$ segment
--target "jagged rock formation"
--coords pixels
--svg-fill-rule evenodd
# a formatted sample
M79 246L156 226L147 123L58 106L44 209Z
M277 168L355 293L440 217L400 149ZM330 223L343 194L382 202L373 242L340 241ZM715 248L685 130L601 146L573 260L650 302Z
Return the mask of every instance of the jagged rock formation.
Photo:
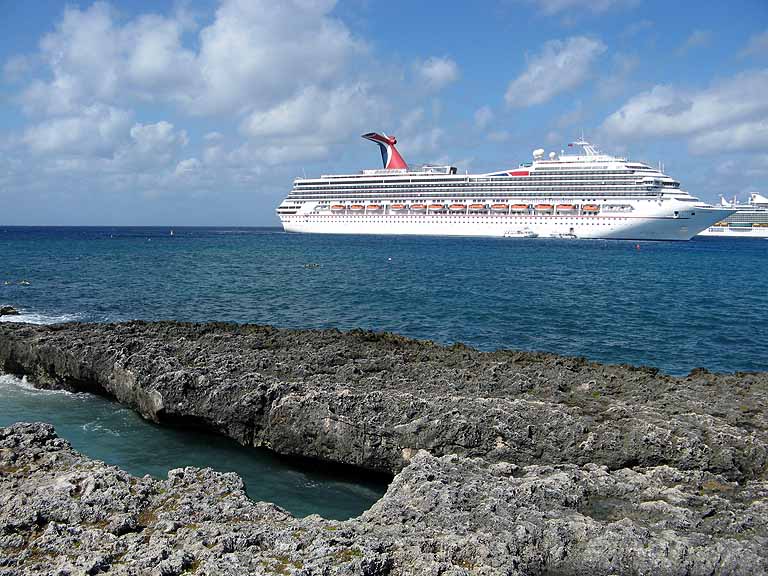
M420 448L438 455L452 454L525 464L594 463L610 468L669 465L683 470L706 470L736 481L764 476L768 460L768 374L715 375L699 369L683 379L666 376L653 369L605 365L550 354L507 351L482 352L460 345L447 347L385 333L285 330L253 325L128 322L123 324L67 324L52 326L0 323L0 370L28 374L35 385L105 393L136 409L145 417L160 423L200 426L225 434L245 445L266 446L280 453L300 455L397 474Z
M2 305L1 307L0 305L0 316L8 316L19 315L20 313L14 307L6 305Z
M667 466L609 471L604 465L521 466L453 456L436 457L420 450L396 477L383 499L361 517L343 522L323 520L315 515L298 520L274 505L249 501L238 476L191 468L172 470L166 480L133 477L114 467L80 456L45 424L22 424L0 429L0 575L73 574L157 575L170 576L184 574L233 576L264 574L320 575L351 574L372 576L418 574L462 575L615 574L684 574L688 575L763 574L768 570L768 483L759 480L738 484L710 472L676 470Z

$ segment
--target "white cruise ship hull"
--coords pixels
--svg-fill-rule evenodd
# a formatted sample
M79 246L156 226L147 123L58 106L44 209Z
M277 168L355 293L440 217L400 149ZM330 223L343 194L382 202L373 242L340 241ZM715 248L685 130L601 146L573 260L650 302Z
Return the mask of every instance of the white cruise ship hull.
M596 147L582 139L568 145L583 149L583 154L550 153L547 158L543 149L533 150L533 162L520 164L518 168L479 174L459 174L455 166L425 165L417 169L409 168L395 148L396 138L376 133L362 135L380 146L384 168L379 170L364 170L360 173L324 175L318 178L295 178L291 192L275 210L287 232L339 234L376 234L529 238L536 237L645 240L686 240L734 213L732 208L714 207L680 189L680 183L648 165L600 153Z
M689 240L703 229L727 216L731 211L697 207L694 214L686 217L656 216L539 216L452 214L436 214L402 215L394 214L328 215L308 214L281 215L283 227L288 232L340 234L369 234L500 237L517 235L520 231L530 231L542 238L569 235L589 239L666 240Z
M713 236L738 238L768 238L768 227L740 227L718 226L711 226L699 233L699 236Z

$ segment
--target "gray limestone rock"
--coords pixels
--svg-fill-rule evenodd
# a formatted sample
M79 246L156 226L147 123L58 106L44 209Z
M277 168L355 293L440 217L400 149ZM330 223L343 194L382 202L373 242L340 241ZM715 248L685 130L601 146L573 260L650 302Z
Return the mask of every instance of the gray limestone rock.
M507 351L481 352L462 345L447 347L385 333L287 330L254 325L127 322L120 324L68 324L45 326L0 323L0 370L27 375L36 386L105 393L158 423L203 427L228 436L245 445L264 446L283 454L305 456L395 474L422 448L437 456L451 454L524 464L600 464L612 469L668 465L685 470L704 470L736 480L762 477L768 464L768 375L761 373L713 374L700 369L683 378L669 377L649 368L600 364L551 354Z
M0 576L39 574L210 575L292 574L301 576L347 574L372 576L418 574L452 575L637 574L685 575L764 574L768 569L768 485L765 481L734 482L710 472L680 470L668 466L614 470L598 465L519 465L451 455L436 457L420 450L394 479L386 495L361 517L342 522L324 520L315 515L298 520L273 504L249 501L236 474L189 468L171 470L166 480L133 477L114 467L80 456L46 424L20 424L0 429Z

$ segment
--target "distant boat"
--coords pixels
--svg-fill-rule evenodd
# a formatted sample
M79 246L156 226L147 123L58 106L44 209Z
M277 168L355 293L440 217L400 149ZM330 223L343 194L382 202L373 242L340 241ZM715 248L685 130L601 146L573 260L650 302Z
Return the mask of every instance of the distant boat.
M720 206L735 210L736 212L699 233L699 236L718 236L752 238L768 238L768 198L758 193L751 193L748 203L738 203L735 198L731 203L721 196Z
M170 231L170 236L174 236L174 231L172 228Z

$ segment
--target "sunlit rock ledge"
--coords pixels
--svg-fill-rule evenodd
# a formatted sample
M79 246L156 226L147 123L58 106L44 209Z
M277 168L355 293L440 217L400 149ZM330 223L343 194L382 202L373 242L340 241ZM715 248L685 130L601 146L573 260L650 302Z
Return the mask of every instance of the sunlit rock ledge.
M768 467L768 376L764 373L713 374L700 369L683 378L670 377L650 368L607 365L552 354L509 351L483 352L461 345L448 347L386 333L275 329L270 326L139 321L115 324L64 324L49 326L0 323L0 370L26 375L35 386L97 392L134 408L146 418L162 424L200 427L220 433L245 445L264 446L282 454L303 456L396 475L421 448L436 456L451 454L482 458L490 463L604 465L610 470L665 465L684 470L710 471L735 481L761 478Z
M610 471L602 465L519 465L454 456L435 457L424 451L415 452L409 465L396 475L386 495L362 516L346 521L329 521L316 516L297 519L273 504L249 501L237 474L192 468L171 470L166 480L133 477L115 467L81 456L45 424L20 424L0 429L0 574L158 574L167 575L325 574L392 575L419 574L467 575L602 574L762 574L768 571L768 483L760 481L737 483L708 472L678 470L668 466Z

